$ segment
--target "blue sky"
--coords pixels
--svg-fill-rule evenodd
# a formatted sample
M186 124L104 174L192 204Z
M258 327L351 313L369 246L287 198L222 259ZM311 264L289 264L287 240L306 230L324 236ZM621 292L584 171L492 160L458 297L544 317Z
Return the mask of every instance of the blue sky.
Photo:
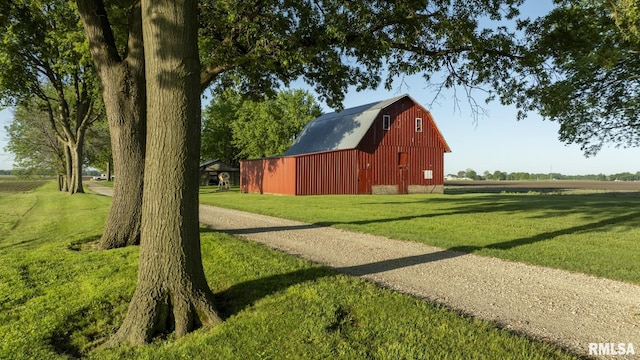
M472 169L481 174L485 171L492 171L543 173L556 172L568 175L595 174L601 173L609 174L640 171L640 148L618 149L610 147L604 147L597 156L586 158L578 146L564 144L558 140L558 123L543 121L539 115L532 113L523 121L516 121L516 108L503 106L496 102L486 105L487 114L476 122L464 98L460 99L459 107L455 106L454 98L451 92L446 93L430 106L434 98L434 94L431 89L427 88L420 76L405 78L403 82L397 81L392 90L388 91L381 87L377 90L357 92L352 88L346 95L344 104L345 108L361 105L407 93L418 102L429 110L453 152L445 155L445 174L456 173L461 170ZM7 137L4 127L10 123L12 116L11 110L0 110L0 169L12 169L13 158L5 149ZM546 13L551 7L551 0L528 0L522 10L523 14L533 17ZM303 87L303 83L295 83L293 87ZM477 101L483 101L482 94L478 94ZM324 111L333 111L324 105Z

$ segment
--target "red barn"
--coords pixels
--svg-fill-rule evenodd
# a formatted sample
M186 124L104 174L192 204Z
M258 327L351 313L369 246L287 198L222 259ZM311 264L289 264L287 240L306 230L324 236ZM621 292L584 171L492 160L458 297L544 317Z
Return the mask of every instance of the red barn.
M294 143L283 156L243 161L240 162L241 190L245 192L299 195L342 194L395 194L418 193L442 193L444 189L444 153L451 151L428 111L409 96L404 95L390 99L344 110L337 113L328 113L308 123Z

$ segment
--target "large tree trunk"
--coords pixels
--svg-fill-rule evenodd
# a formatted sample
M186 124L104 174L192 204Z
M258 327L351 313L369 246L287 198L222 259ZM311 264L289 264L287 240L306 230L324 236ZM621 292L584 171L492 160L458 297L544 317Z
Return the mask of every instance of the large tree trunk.
M65 156L65 171L66 169L65 179L63 187L63 191L67 192L70 191L71 187L72 179L72 162L73 164L71 150L68 145L69 144L63 143L64 150Z
M140 240L145 149L145 113L146 109L143 59L139 59L140 63L132 64L128 62L113 67L103 91L109 124L114 168L116 172L116 178L110 210L105 225L102 237L98 245L101 249L109 249L138 244Z
M84 148L84 139L82 142L78 142L76 146L74 167L76 174L75 184L74 185L75 189L75 193L84 193L83 182L83 170Z
M113 161L116 177L111 205L101 240L98 245L102 249L118 248L139 243L141 221L146 128L146 99L144 73L144 57L140 5L139 1L133 1L129 22L129 35L125 59L120 59L103 2L99 0L77 0L78 7L90 44L91 53L102 84L103 95L109 126L112 147Z
M83 154L83 143L79 141L77 143L69 146L71 154L72 164L72 174L69 191L71 194L80 193L84 193L82 181Z
M142 5L147 92L147 135L140 257L137 288L130 303L128 312L123 324L109 344L125 342L137 344L148 342L155 334L175 330L176 336L180 337L200 325L212 325L221 321L213 304L213 295L205 279L201 258L198 216L198 171L200 136L200 117L199 64L197 41L197 0L176 1L170 0L143 0Z
M109 99L105 104L107 111L112 147L113 164L116 172L116 178L111 205L102 236L98 246L103 249L109 249L139 244L142 218L142 205L144 168L146 139L146 91L141 12L139 0L133 2L129 22L129 34L126 59L103 69L104 96Z

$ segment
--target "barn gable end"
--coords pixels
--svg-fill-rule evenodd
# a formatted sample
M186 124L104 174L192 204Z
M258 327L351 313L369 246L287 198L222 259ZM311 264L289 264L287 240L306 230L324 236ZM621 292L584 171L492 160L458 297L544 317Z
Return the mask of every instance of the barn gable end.
M444 153L451 151L428 111L407 95L323 115L306 125L298 138L282 157L266 159L249 160L241 162L241 189L246 192L273 193L302 195L325 194L416 193L443 193L444 173ZM272 181L277 181L283 185L268 184ZM273 166L276 161L279 165Z

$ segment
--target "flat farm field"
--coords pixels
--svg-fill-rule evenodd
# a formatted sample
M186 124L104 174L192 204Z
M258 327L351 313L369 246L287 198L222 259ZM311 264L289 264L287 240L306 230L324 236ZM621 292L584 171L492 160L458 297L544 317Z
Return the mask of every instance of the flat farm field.
M11 176L4 176L0 178L0 193L14 193L25 192L33 190L43 185L50 180L24 180Z
M555 192L559 193L568 192L584 191L605 192L640 192L640 182L624 181L578 181L564 180L556 181L549 180L545 181L445 181L445 193L490 193L511 192L515 193L532 192L542 192L540 193Z

